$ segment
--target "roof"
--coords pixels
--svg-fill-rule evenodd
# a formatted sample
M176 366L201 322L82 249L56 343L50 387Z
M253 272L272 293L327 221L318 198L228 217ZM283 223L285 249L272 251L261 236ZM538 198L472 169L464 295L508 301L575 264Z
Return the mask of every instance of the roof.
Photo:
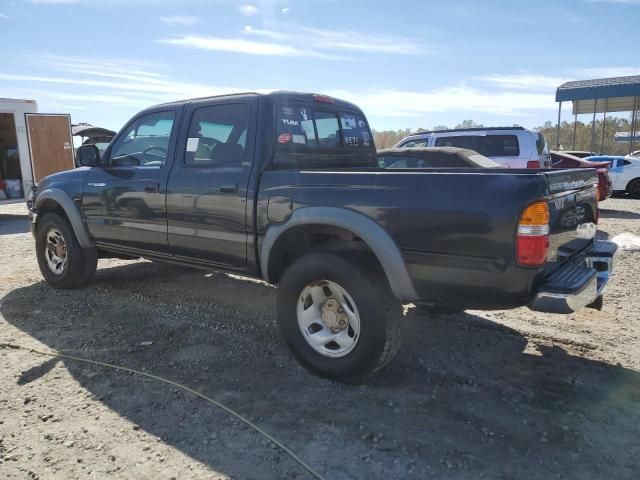
M556 102L573 101L573 114L591 113L613 112L633 111L634 107L635 96L640 96L640 75L635 76L617 77L567 82L558 87L556 97Z
M612 98L630 96L640 96L640 75L635 76L617 77L567 82L558 87L556 94L556 101L563 101Z
M247 96L290 97L293 101L306 102L313 101L315 96L322 97L331 98L336 106L346 107L360 111L362 110L356 105L350 102L319 93L301 92L281 90L276 91L254 92L240 92L218 95L185 99L154 105L151 109L162 106L169 106L178 105L190 102L201 101L205 101L209 99L235 98Z
M525 128L520 126L514 126L510 127L482 127L460 128L448 129L424 131L417 132L409 135L405 138L411 137L430 134L435 133L458 132L477 131L489 131L512 130L525 130Z

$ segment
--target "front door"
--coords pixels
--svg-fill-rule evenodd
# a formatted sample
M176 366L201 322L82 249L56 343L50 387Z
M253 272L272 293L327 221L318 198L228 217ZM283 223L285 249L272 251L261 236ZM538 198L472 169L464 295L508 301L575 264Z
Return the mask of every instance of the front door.
M103 167L92 167L86 178L83 199L83 210L89 231L98 243L138 251L167 252L167 232L165 199L167 180L173 157L176 132L179 121L177 110L169 109L146 113L134 119L118 136L104 154Z
M178 259L191 260L240 269L247 264L247 192L253 157L255 132L256 98L217 101L205 100L191 103L185 112L185 123L188 127L177 144L176 164L172 170L167 189L168 240L172 251Z
M66 114L38 114L26 113L25 117L32 165L34 183L36 184L43 178L51 174L74 168L74 153L71 132L71 125L70 116Z

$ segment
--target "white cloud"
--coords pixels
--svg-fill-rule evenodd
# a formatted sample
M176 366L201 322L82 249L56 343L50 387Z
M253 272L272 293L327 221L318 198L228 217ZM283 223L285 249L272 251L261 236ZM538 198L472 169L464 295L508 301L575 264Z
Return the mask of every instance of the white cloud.
M215 51L222 51L255 55L287 56L290 57L314 57L328 59L336 59L338 57L310 49L303 49L289 45L277 43L231 38L224 38L196 35L185 35L162 39L158 41L165 44Z
M281 12L282 15L285 15L289 13L291 9L289 7L285 7L283 8L282 8L280 12Z
M282 30L257 29L253 28L245 29L247 34L265 37L295 45L304 45L316 50L321 50L361 52L404 54L415 54L423 51L422 46L414 41L404 38L381 35L371 35L353 31L337 31L314 28L297 25L285 25Z
M259 12L259 8L254 5L248 4L244 4L246 5L239 5L238 10L242 15L247 16L253 16L258 14Z
M532 112L552 109L555 104L553 94L518 92L490 92L465 86L456 86L424 91L416 91L389 89L370 89L356 92L347 90L329 90L328 94L353 102L362 108L367 115L382 116L413 117L431 113L444 113L459 112L467 115L475 113L479 113L519 117L530 115Z
M165 16L160 18L162 22L168 25L191 25L197 22L198 18L194 16L184 15L174 15L170 16Z
M81 0L30 0L35 4L57 5L70 4L77 3Z
M9 18L7 14L1 13L0 14L0 19L5 19Z
M510 74L508 75L498 74L484 76L478 77L478 80L495 85L501 88L521 90L529 90L534 91L554 89L570 79L559 77L529 74Z

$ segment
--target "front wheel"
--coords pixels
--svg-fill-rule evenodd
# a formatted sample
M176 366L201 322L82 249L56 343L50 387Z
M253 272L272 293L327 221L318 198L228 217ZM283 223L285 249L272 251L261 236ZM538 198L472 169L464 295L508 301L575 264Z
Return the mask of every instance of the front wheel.
M71 226L65 217L57 213L47 213L38 223L36 233L36 255L40 270L45 280L54 288L67 289L79 288L87 284L94 276L97 264L97 254L96 249L83 249L79 244Z
M317 374L343 382L358 383L382 368L393 358L401 342L403 322L401 306L391 293L386 281L382 275L371 272L361 263L352 262L334 254L312 253L300 258L287 269L279 285L277 299L277 315L280 328L287 343L303 366Z

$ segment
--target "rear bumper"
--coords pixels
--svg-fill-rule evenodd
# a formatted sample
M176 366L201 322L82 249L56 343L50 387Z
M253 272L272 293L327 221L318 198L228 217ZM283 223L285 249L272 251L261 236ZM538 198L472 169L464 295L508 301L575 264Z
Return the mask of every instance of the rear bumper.
M540 286L536 295L529 306L532 310L544 312L565 314L574 312L595 302L601 295L613 271L618 248L615 243L607 241L595 241L591 248L568 262L555 272Z

